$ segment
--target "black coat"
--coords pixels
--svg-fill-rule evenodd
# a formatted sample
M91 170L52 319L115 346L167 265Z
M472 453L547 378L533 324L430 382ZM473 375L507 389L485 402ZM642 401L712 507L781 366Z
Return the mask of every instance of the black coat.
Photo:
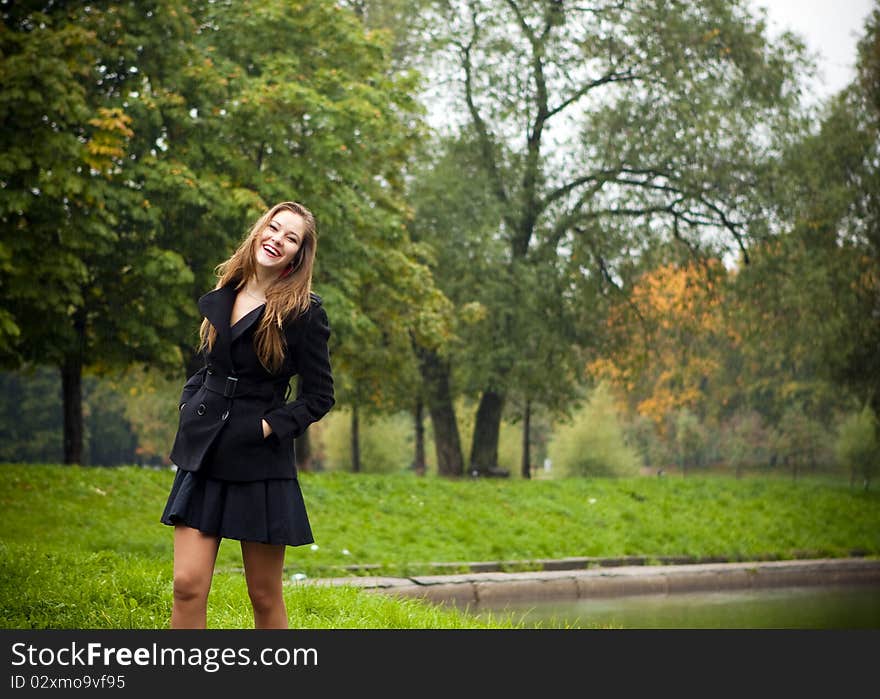
M255 308L230 327L231 312L236 295L234 285L210 291L199 299L198 308L217 331L213 349L205 352L205 366L186 381L180 398L179 425L170 455L171 461L184 471L206 471L213 477L233 481L250 481L271 478L296 478L294 439L328 412L335 402L328 344L330 333L329 321L319 296L311 294L310 310L282 326L287 350L279 373L272 374L260 364L253 345L254 333L266 306ZM298 373L299 380L296 400L287 401L288 383ZM267 439L263 437L262 418L270 424L272 432Z

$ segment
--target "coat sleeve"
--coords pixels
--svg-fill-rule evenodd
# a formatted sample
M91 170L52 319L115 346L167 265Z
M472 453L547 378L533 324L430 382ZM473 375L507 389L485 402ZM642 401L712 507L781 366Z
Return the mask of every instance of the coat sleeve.
M281 440L299 437L310 424L320 419L331 409L335 402L333 381L328 344L330 333L329 321L323 306L317 305L309 310L303 329L303 336L296 342L295 349L299 376L297 398L263 416L271 427L274 434Z
M208 366L203 366L185 382L179 402L178 408L181 410L190 397L196 393L203 383L207 367Z

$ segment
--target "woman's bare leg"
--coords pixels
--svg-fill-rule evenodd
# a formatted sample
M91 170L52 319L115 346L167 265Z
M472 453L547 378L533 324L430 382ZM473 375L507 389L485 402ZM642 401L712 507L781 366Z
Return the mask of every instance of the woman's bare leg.
M282 581L285 546L242 541L241 548L249 596L253 607L255 629L288 629L287 614L282 592Z
M173 603L171 619L171 629L180 629L207 628L207 600L211 585L214 567L221 538L208 535L196 529L182 525L175 525L174 532Z

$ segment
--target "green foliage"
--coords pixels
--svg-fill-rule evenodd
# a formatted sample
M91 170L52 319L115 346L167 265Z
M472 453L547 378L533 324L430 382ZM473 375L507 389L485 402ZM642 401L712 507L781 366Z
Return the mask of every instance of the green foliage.
M773 435L772 442L775 453L782 463L790 468L795 479L808 468L815 471L818 466L828 467L833 458L832 449L833 439L829 430L820 422L811 416L799 405L792 405L786 409Z
M880 158L880 111L877 107L878 64L877 49L880 26L880 11L872 10L858 44L857 79L827 102L807 132L788 145L779 158L775 180L775 219L780 220L782 234L751 250L752 265L742 271L744 308L751 317L749 337L760 331L748 359L762 368L763 397L772 396L774 382L799 389L799 399L817 416L817 399L821 401L823 423L828 424L835 409L848 409L848 400L870 401L876 413L880 404L880 366L876 350L880 337L880 325L877 321L880 280Z
M408 469L414 457L413 430L412 417L404 412L391 415L365 416L361 414L359 428L359 440L362 471L366 473L394 473ZM334 409L321 422L321 438L326 454L325 468L334 471L352 471L351 425L351 409ZM426 460L431 463L431 455L426 453ZM430 450L426 443L426 452Z
M362 471L368 473L397 473L411 469L415 453L415 428L412 414L405 412L391 414L377 414L361 415L359 430ZM327 470L348 472L352 471L351 452L351 410L346 408L332 410L316 427L314 438L319 441L326 455L324 466ZM513 477L517 476L522 450L521 426L502 420L499 442L499 466L508 469ZM458 401L456 405L462 439L469 440L473 429L472 411L465 401ZM430 420L425 420L426 473L436 473L436 461L433 431Z
M91 465L107 466L134 463L138 438L134 432L132 424L126 419L124 396L118 392L107 382L88 377L84 392L84 415L87 432L85 440L88 447L87 463Z
M867 491L871 480L880 470L880 436L878 436L878 422L877 417L870 405L866 405L859 411L848 414L839 422L834 449L839 465L849 470L853 483L857 477L861 479Z
M47 368L29 367L19 372L0 372L0 459L4 462L57 462L62 459L61 438L61 428L62 416L58 372Z
M520 477L522 454L522 421L514 424L507 420L502 419L500 426L500 431L498 443L498 467L507 470L511 477ZM532 467L536 467L534 448L533 446Z
M414 223L462 261L441 271L450 287L480 301L489 311L483 321L461 329L467 355L457 366L463 387L473 396L486 390L522 405L526 400L563 414L576 398L586 351L594 349L603 324L604 293L613 292L632 277L634 262L659 241L677 240L684 249L743 247L749 237L766 233L772 166L781 146L799 132L798 80L805 68L804 47L789 34L770 42L766 28L745 2L601 4L589 8L555 2L505 3L478 0L466 3L433 2L427 15L433 40L422 64L428 74L460 88L437 96L435 106L458 117L446 119L450 136L416 181L417 211ZM491 459L495 445L475 445L472 453ZM495 435L495 425L476 434Z
M142 177L143 149L153 147L136 138L141 125L133 122L124 99L141 87L151 68L178 61L185 43L172 40L186 37L187 23L170 6L154 8L154 13L139 12L132 3L127 6L48 6L42 15L20 6L4 8L2 35L4 90L0 108L5 123L0 174L5 184L0 202L0 216L9 235L4 243L14 261L0 288L0 296L19 330L12 343L0 346L3 360L14 365L23 360L59 365L72 358L80 363L84 354L95 367L116 364L138 358L168 365L181 361L173 346L178 316L171 309L182 306L192 277L180 253L156 245L152 223L141 214L145 200L138 184ZM153 74L155 91L165 87Z
M586 404L576 412L569 422L558 425L548 445L548 453L554 469L571 476L589 477L604 476L631 476L638 473L641 463L636 450L625 441L623 427L609 390L601 385L592 391Z
M669 444L661 438L652 419L646 416L635 414L625 421L623 426L626 443L632 446L645 466L656 472L663 471L675 461L675 456Z
M178 405L182 382L175 378L169 378L162 372L147 365L133 365L124 371L102 378L107 390L114 392L121 403L121 411L137 439L134 461L141 465L169 466L168 454L173 441L179 418ZM116 465L127 462L121 460L112 463Z
M704 425L696 415L686 408L677 411L673 417L675 453L677 462L683 472L691 468L702 466L706 463L707 432Z
M771 241L753 248L750 265L743 265L728 286L727 323L740 340L735 354L728 361L729 381L735 382L735 402L759 411L770 424L777 424L792 405L801 405L824 424L830 424L834 412L844 407L852 399L850 391L841 391L835 368L846 354L855 310L850 289L860 266L857 253L847 246L834 246L831 231L827 230L810 240L798 232L780 234Z
M721 437L722 443L722 457L727 465L734 470L738 478L743 471L766 465L770 461L771 435L760 414L754 411L743 411L735 414L723 425Z
M355 15L330 2L304 2L293 12L287 2L181 4L160 0L148 8L137 3L48 4L40 14L27 5L4 6L0 66L5 88L0 103L5 126L2 139L0 215L6 234L0 246L0 360L14 367L25 361L108 372L136 363L177 371L191 358L198 319L193 301L215 283L214 266L229 254L259 212L274 201L297 199L316 212L322 243L314 282L332 311L334 354L342 403L352 398L345 376L346 366L364 367L354 399L389 404L412 392L411 379L389 396L382 378L411 359L409 329L436 343L443 339L445 301L407 240L402 185L405 160L421 129L414 73L391 71L383 35L365 31Z
M59 371L47 367L28 366L16 372L0 372L0 460L8 462L55 462L60 460L63 440L62 409ZM135 461L139 426L132 422L126 414L125 397L109 380L89 374L83 378L84 446L85 461L92 465L108 465L129 464Z

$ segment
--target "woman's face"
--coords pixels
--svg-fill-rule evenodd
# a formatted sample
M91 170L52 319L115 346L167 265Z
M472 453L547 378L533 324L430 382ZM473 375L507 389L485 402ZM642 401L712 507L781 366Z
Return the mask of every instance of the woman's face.
M255 238L255 259L258 266L270 271L273 270L279 273L289 265L300 248L305 234L306 222L302 217L287 209L282 209L274 214L266 226Z

